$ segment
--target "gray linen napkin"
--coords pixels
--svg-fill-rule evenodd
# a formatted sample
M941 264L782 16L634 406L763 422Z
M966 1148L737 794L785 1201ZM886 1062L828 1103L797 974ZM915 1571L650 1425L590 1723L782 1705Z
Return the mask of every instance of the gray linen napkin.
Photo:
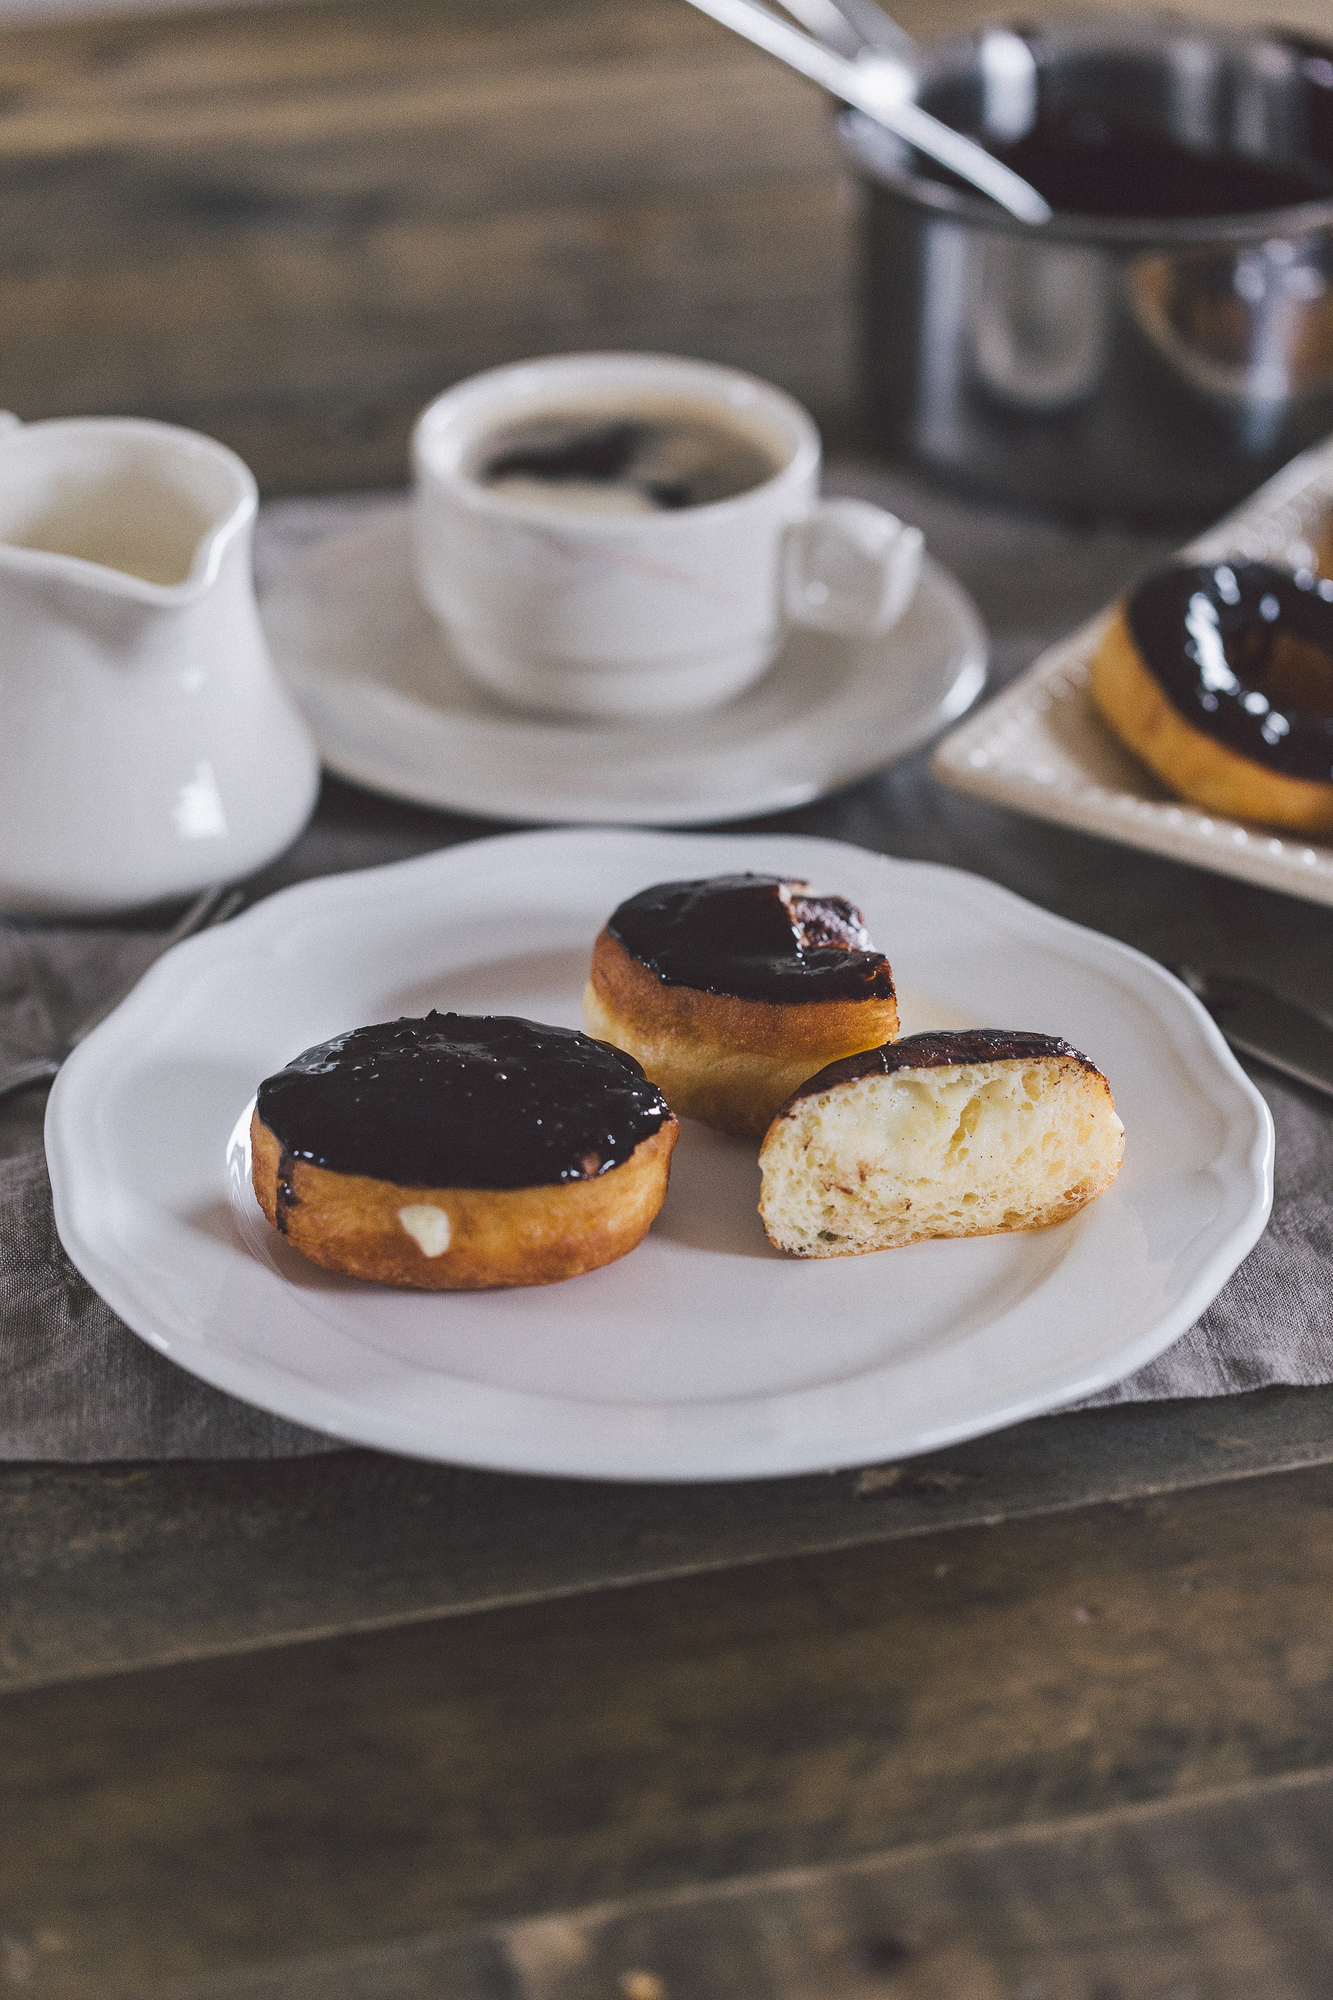
M1249 1069L1273 1111L1276 1130L1275 1202L1265 1236L1196 1325L1154 1362L1090 1401L1089 1405L1230 1394L1274 1384L1309 1386L1333 1381L1333 1103L1256 1066Z
M336 1448L335 1442L255 1410L196 1381L135 1338L73 1270L56 1239L41 1140L41 1095L0 1104L0 1459L69 1461L290 1456ZM1177 955L1251 971L1317 1006L1333 997L1333 913L1004 812L936 787L921 754L836 797L762 823L850 840L882 851L970 868L1073 918L1117 935L1167 961ZM1155 1363L1094 1400L1101 1403L1221 1395L1273 1384L1333 1383L1333 1102L1254 1069L1277 1121L1277 1196L1268 1233L1196 1326ZM844 466L832 486L876 499L925 526L931 548L974 590L992 630L994 684L1001 684L1172 545L1172 538L1109 530L1082 532L944 498L902 476ZM0 928L0 1042L15 1050L40 1050L91 1007L121 969L145 965L155 952L152 935L104 928ZM312 875L389 861L497 830L488 824L407 807L328 781L312 829L251 887L255 896ZM340 498L268 508L256 557L261 579L271 580L311 543L399 502Z
M134 1336L77 1273L58 1242L41 1134L44 1093L30 1092L1 1107L0 1128L0 1459L265 1458L328 1449L331 1441L248 1406L194 1379ZM27 933L0 927L0 1047L37 1054L75 1024L119 978L145 965L154 954L154 939L131 933L66 929Z

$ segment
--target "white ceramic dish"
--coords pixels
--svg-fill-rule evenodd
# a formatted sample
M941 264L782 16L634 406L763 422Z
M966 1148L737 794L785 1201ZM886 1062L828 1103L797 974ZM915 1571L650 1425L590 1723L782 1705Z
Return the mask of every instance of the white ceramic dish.
M791 809L904 755L967 711L985 683L986 636L975 606L948 572L928 559L916 597L901 621L880 638L853 641L818 631L796 631L763 681L726 707L705 715L611 725L526 716L488 695L457 666L442 630L419 601L412 575L407 503L401 511L321 546L265 596L262 613L274 655L313 728L325 764L343 777L385 793L438 808L516 821L696 824Z
M214 440L170 424L128 417L57 418L26 424L0 412L0 788L0 910L33 917L105 915L246 876L268 863L294 840L314 809L319 773L312 737L274 672L257 615L251 550L259 496L253 475L236 453Z
M1108 610L1044 653L1025 674L945 739L935 752L932 769L944 783L1039 817L1317 902L1333 904L1333 846L1211 815L1176 798L1120 744L1094 708L1088 686L1090 662L1111 615ZM1188 546L1185 553L1203 561L1238 555L1296 568L1312 560L1311 539L1333 505L1333 440L1300 456L1233 514Z
M1271 1124L1265 1107L1194 997L1146 957L1047 914L978 878L808 838L673 835L586 830L499 837L393 867L304 884L172 952L64 1067L50 1099L46 1138L61 1239L78 1267L139 1335L205 1380L277 1413L360 1443L447 1461L542 1473L667 1480L790 1474L916 1453L1094 1393L1156 1355L1205 1308L1261 1231L1270 1205ZM622 1263L552 1288L483 1294L404 1294L340 1279L306 1264L264 1223L246 1183L245 1130L255 1084L303 1048L353 1025L437 1006L576 1024L593 935L616 902L651 881L742 869L793 873L854 898L894 956L906 1028L987 1024L1063 1032L1107 1070L1128 1132L1126 1162L1112 1190L1070 1222L1044 1232L940 1243L845 1260L790 1262L769 1249L758 1221L756 1147L687 1125L676 1153L668 1202L645 1243Z

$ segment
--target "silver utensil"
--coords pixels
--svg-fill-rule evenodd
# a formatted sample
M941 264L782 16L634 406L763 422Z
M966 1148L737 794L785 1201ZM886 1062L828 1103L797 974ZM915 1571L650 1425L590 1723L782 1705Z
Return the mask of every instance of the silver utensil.
M784 10L798 20L807 31L836 52L853 58L865 50L906 57L915 52L914 39L878 5L878 0L781 0Z
M15 1060L0 1055L0 1099L30 1087L53 1079L73 1049L120 1004L141 978L147 967L142 965L121 981L56 1051L40 1057ZM237 913L245 899L243 891L212 884L191 903L177 923L163 937L150 964L183 939L221 923Z
M870 62L881 64L880 79L887 82L889 64L899 65L903 82L893 85L904 95L913 95L919 72L921 51L913 37L874 0L781 0L782 7L830 50L858 61L863 71ZM982 122L988 139L1013 142L1030 131L1038 116L1038 67L1030 42L1011 29L994 23L980 30L974 39L980 75Z
M932 116L910 98L908 72L899 60L868 54L852 61L772 13L757 0L689 0L697 9L770 53L994 200L1017 220L1034 225L1051 221L1053 211L1036 190L972 139ZM847 19L842 0L836 10Z
M1177 975L1204 1004L1231 1045L1295 1079L1333 1096L1333 1026L1302 1006L1279 996L1256 981L1182 965L1176 968Z

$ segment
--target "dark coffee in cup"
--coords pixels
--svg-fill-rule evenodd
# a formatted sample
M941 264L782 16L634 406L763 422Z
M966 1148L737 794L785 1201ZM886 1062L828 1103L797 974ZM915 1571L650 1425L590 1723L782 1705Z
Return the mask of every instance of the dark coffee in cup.
M706 405L683 403L642 409L573 408L535 413L491 433L474 448L467 469L470 476L499 498L584 514L645 514L693 508L732 498L767 482L781 470L786 459L754 431Z

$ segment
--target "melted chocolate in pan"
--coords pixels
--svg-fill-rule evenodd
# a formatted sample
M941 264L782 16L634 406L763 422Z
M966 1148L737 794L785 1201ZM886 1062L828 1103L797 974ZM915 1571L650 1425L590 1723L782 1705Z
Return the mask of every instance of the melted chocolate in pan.
M1043 110L1031 131L1009 145L986 141L987 149L1035 187L1057 212L1103 217L1156 219L1221 217L1268 211L1328 199L1333 193L1333 172L1326 161L1312 159L1276 161L1242 153L1202 151L1182 146L1131 115L1096 107Z

